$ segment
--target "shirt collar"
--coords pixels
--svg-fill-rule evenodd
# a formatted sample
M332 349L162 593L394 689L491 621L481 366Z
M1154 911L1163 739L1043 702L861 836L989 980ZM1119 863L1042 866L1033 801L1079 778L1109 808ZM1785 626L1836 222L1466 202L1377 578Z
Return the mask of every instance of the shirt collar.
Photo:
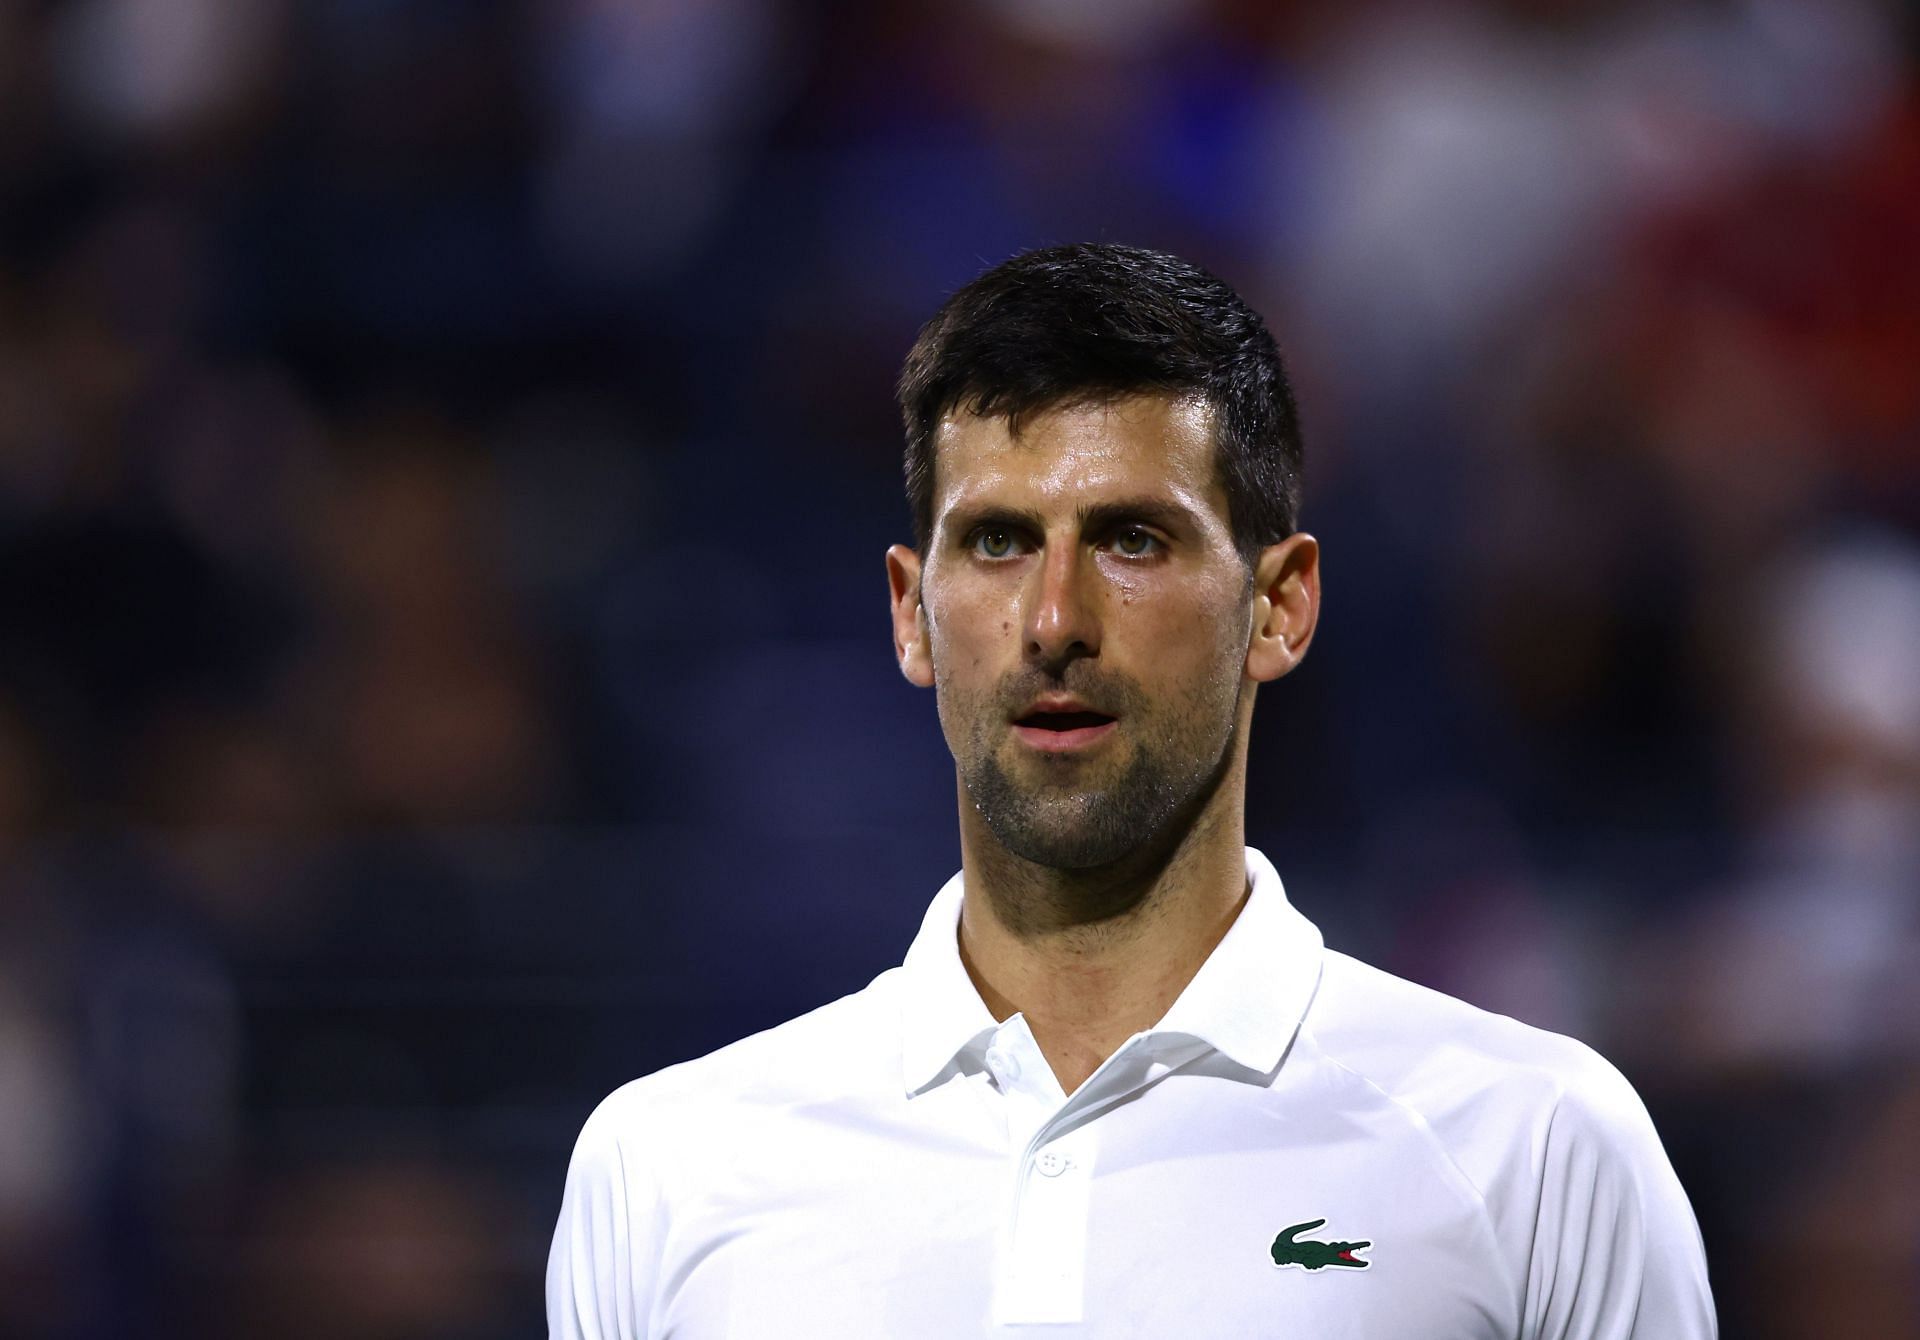
M1318 984L1323 946L1319 930L1290 904L1277 872L1262 853L1248 846L1245 853L1250 896L1226 934L1151 1034L1196 1039L1249 1071L1265 1076L1277 1067L1293 1037ZM963 874L955 874L936 895L904 960L907 994L904 1020L903 1081L910 1095L927 1088L950 1071L975 1063L998 1025L981 1000L959 956L957 933L963 897Z
M1261 852L1248 846L1245 860L1251 890L1245 907L1153 1032L1195 1037L1249 1070L1265 1076L1279 1065L1318 986L1324 944L1318 928L1291 905L1276 870Z
M977 1063L998 1024L980 997L959 955L958 936L964 887L963 873L956 873L935 895L903 964L907 987L903 1057L905 1087L909 1095L931 1086L957 1064L964 1066L971 1051Z

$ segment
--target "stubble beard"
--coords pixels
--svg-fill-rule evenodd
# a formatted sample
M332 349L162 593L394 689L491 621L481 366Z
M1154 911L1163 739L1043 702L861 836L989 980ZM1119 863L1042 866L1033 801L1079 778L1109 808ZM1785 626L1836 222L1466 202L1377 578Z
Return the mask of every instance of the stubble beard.
M1117 713L1131 749L1124 761L1034 755L1020 763L1021 777L1004 767L993 737L1006 715L1002 702L1023 700L1004 691L971 711L967 748L958 769L968 799L1000 845L1020 859L1058 870L1087 870L1114 865L1145 849L1161 846L1193 820L1217 789L1230 764L1238 718L1239 676L1221 673L1180 702L1153 712L1137 684L1111 676L1075 680L1071 689Z

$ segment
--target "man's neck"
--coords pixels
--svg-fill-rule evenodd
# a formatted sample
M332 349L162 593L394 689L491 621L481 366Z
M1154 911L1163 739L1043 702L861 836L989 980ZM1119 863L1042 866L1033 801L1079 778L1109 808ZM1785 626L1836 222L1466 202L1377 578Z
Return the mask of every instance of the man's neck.
M1242 815L1237 804L1202 816L1168 853L1146 853L1097 872L1062 871L1025 862L963 828L964 902L959 936L962 959L985 1004L997 1020L1022 1013L1064 1092L1071 1093L1131 1036L1157 1024L1224 935L1248 897Z

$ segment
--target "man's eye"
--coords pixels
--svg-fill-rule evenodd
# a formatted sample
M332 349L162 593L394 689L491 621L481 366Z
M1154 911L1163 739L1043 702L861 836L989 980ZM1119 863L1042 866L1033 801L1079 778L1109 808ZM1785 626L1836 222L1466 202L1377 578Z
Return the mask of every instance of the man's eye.
M1138 558L1152 552L1159 544L1158 539L1142 529L1135 527L1129 527L1120 531L1115 537L1115 547L1121 554Z
M976 534L974 544L975 549L984 556L992 558L1002 558L1010 554L1015 546L1011 533L1003 529L985 529Z

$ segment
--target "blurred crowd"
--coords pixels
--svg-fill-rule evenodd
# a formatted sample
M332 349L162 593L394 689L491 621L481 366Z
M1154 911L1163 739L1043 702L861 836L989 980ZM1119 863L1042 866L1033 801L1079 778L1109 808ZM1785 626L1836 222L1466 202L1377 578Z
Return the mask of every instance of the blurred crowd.
M539 1279L573 1132L618 1083L858 986L901 954L928 896L957 864L950 773L931 709L892 669L880 553L908 533L890 385L917 325L953 287L1019 248L1080 238L1160 246L1206 263L1265 312L1291 365L1307 426L1307 523L1325 545L1327 614L1313 661L1260 704L1248 827L1335 948L1601 1047L1646 1095L1701 1218L1727 1336L1892 1338L1920 1329L1920 13L1896 0L960 0L0 0L0 1332L10 1336L501 1337L540 1329Z

